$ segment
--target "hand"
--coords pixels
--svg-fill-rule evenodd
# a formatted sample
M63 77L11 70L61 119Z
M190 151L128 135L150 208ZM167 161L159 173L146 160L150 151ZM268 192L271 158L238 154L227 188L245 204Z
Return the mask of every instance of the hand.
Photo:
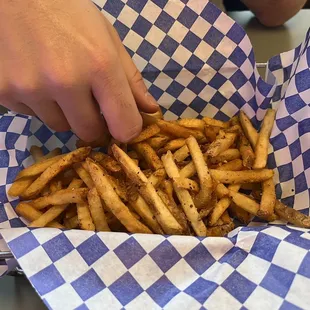
M84 141L94 141L103 134L105 129L105 124L100 112L102 112L113 137L122 142L126 142L138 135L141 130L142 122L139 110L149 113L157 112L158 107L154 98L148 93L141 76L121 42L116 31L99 10L88 0L18 0L14 1L1 1L0 9L0 103L10 109L17 112L32 115L36 115L51 128L57 131L63 131L71 129Z

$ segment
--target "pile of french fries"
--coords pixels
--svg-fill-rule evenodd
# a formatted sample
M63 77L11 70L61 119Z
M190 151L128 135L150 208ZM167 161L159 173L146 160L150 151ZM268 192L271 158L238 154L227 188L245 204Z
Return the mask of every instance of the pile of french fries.
M182 119L175 121L165 121L160 113L152 115L143 114L144 128L139 136L127 144L122 144L111 138L106 153L94 151L92 147L102 146L100 140L88 147L82 140L77 142L78 149L63 155L58 148L44 156L40 148L32 146L31 151L35 163L20 172L9 190L10 196L19 196L21 201L16 208L16 212L28 221L30 227L50 227L99 231L115 231L135 233L177 234L202 236L223 236L234 229L235 220L247 225L255 215L267 221L282 219L301 227L310 227L310 218L276 200L273 171L266 168L268 152L269 140L275 117L275 110L269 109L266 114L259 133L255 130L246 114L241 111L239 115L226 122L206 117L202 119Z

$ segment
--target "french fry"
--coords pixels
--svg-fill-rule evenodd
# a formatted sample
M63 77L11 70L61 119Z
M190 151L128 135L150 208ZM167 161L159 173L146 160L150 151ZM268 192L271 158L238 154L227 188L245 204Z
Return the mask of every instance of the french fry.
M199 213L202 219L207 217L210 213L215 207L217 203L217 197L215 193L213 191L211 198L211 199L208 205L204 208L199 210ZM208 223L206 222L205 222L206 224Z
M231 198L229 197L224 197L220 199L214 208L209 219L209 223L208 221L209 226L214 226L231 204ZM237 192L240 188L240 184L235 184L237 185L231 185L228 187L228 191L231 190Z
M15 210L17 214L21 216L27 220L31 222L34 221L40 217L43 213L33 208L31 204L23 202L20 202L17 206ZM64 228L64 226L55 221L53 221L47 224L48 227L57 228Z
M79 189L63 189L56 192L50 194L50 195L38 198L32 201L31 204L35 209L41 210L50 205L57 205L73 203L81 203L86 201L88 190L87 188L81 188Z
M148 181L156 188L158 187L161 182L165 179L166 173L164 169L162 168L158 170L157 170L148 177Z
M229 122L229 126L239 125L240 124L239 119L240 118L236 115L237 116L232 117Z
M73 165L73 167L76 172L86 185L89 189L92 189L94 186L94 184L89 173L88 172L83 166L82 163L77 163Z
M217 167L216 170L225 171L238 171L242 170L243 166L243 163L241 159L236 159L231 161L230 161L222 165Z
M215 189L215 193L217 197L217 198L221 199L221 198L229 196L229 191L226 186L220 183L218 184L217 184Z
M50 193L54 193L62 189L62 184L61 180L57 178L57 179L52 180L50 184Z
M77 173L76 173L74 169L70 169L65 171L59 175L59 179L61 180L62 184L64 187L69 185L72 181L74 178L78 178L79 177Z
M92 219L89 208L88 204L85 202L81 202L83 203L77 203L77 214L79 223L79 227L83 230L88 230L95 231L95 226Z
M235 218L242 224L247 225L252 221L253 217L254 216L250 213L239 207L234 203L232 202L229 207L228 209L231 216Z
M128 155L131 159L140 160L141 158L137 152L133 151L128 151L127 153Z
M273 170L266 169L256 170L233 171L224 171L212 169L210 169L210 171L212 178L221 183L228 184L250 183L253 183L262 182L273 177L274 173Z
M98 193L103 201L107 207L119 220L126 228L129 232L142 233L151 233L151 230L135 218L131 213L128 208L121 200L114 190L111 184L106 172L99 166L89 158L86 160L89 167L89 171L91 176L93 180ZM130 161L132 160L128 157ZM112 146L112 150L114 149ZM121 149L117 147L119 150Z
M234 225L232 221L230 224L225 224L220 226L208 227L207 230L207 236L210 237L223 237L228 234L228 233L234 229Z
M56 148L54 149L47 154L43 156L43 157L38 160L38 162L48 159L52 158L56 156L61 155L61 153L62 153L60 148Z
M228 211L227 213L227 209L222 215L220 219L222 220L223 224L229 224L233 221L232 220L230 217Z
M187 146L188 145L185 145L183 146L176 151L174 152L173 157L175 161L176 162L178 163L184 161L190 154L189 150Z
M269 140L273 126L276 114L276 111L272 109L268 109L264 118L260 132L258 136L257 142L255 148L255 160L253 166L254 169L261 169L265 168L267 163L268 153Z
M230 147L234 142L237 136L236 133L225 133L223 137L219 137L214 141L211 143L206 154L212 158L213 157L217 156L221 153L225 151L230 148Z
M31 154L35 162L37 162L44 156L43 152L41 148L37 146L31 146L30 151Z
M14 182L10 188L9 187L8 194L13 197L19 196L23 196L22 195L27 188L32 184L36 177L35 176L32 176L28 177L23 177L15 181Z
M200 183L200 190L198 194L194 198L194 203L197 209L201 209L210 201L213 187L213 184L211 176L203 155L195 138L190 136L186 141L188 147L194 164L197 172Z
M285 220L290 223L300 227L306 228L310 228L310 217L305 215L298 211L294 209L289 207L277 200L275 204L275 212L281 219Z
M193 180L187 178L183 178L179 177L178 178L174 178L173 180L177 187L189 190L189 191L197 193L199 190L200 189L198 183Z
M185 139L183 138L178 138L180 139L175 139L170 141L162 148L158 150L158 154L160 155L164 154L168 151L174 151L179 149L185 145Z
M158 120L157 123L161 130L166 133L172 136L179 138L188 138L189 136L193 136L198 140L205 138L203 133L200 131L186 128L181 126L177 124L162 120Z
M274 212L274 208L276 200L275 186L274 183L273 178L271 178L261 183L263 184L262 185L262 193L260 205L260 208L258 212L258 216L260 217L267 218L273 214Z
M157 150L163 147L170 139L168 136L164 136L163 135L159 136L156 136L151 138L146 141L154 150Z
M205 126L205 122L203 120L199 119L190 119L186 118L184 119L180 119L176 122L180 125L187 128L192 129L203 131L204 131Z
M46 169L29 187L23 194L23 198L29 198L34 196L40 193L40 192L50 180L52 180L54 177L74 163L82 161L87 157L91 150L88 146L84 148L81 148L67 154L62 157L62 158L55 162ZM55 157L50 160L55 158Z
M151 208L158 222L166 234L182 234L182 228L179 223L175 219L157 194L155 189L140 169L140 168L133 163L129 156L125 153L118 147L115 144L112 148L115 158L119 161L125 172L128 178L132 180L138 187L139 192Z
M66 210L65 215L65 219L68 219L73 217L77 215L76 204L70 204Z
M73 229L78 228L79 224L78 216L76 215L73 217L64 219L64 225L66 229Z
M212 164L217 164L230 161L237 159L239 159L241 155L238 149L234 149L232 148L225 151L224 151L217 156L214 157L209 159L209 162Z
M206 124L206 125L215 127L224 128L224 129L229 128L229 123L227 122L225 122L218 120L213 119L208 117L204 117L203 120Z
M140 113L142 117L143 123L143 127L150 126L148 125L156 124L157 120L159 119L163 119L163 115L161 110L159 109L158 111L152 114L141 112Z
M173 181L173 186L176 194L189 221L197 236L206 236L206 228L200 216L188 191L184 189L177 187ZM168 176L172 179L180 177L178 169L175 163L174 164L172 153L168 150L167 154L162 156L162 161Z
M221 128L219 127L206 126L204 131L205 135L206 138L208 142L212 142L216 140L217 135L219 132Z
M95 187L94 187L89 190L88 195L88 203L91 215L92 218L95 225L96 232L97 231L110 231L110 229L107 223L106 217L102 205L100 197Z
M256 216L259 209L259 204L255 201L247 196L231 190L229 190L229 193L230 197L235 204L239 207L250 213Z
M139 136L130 141L129 144L133 144L137 143L142 142L154 136L160 132L160 129L157 124L154 124L150 125L144 129L142 131Z
M237 125L234 125L225 130L226 133L235 133L239 134L242 133L242 130L240 125L239 124L235 124Z
M179 171L180 177L185 178L190 178L196 174L196 168L193 162L192 161L190 162Z
M121 168L118 162L110 156L103 153L97 152L92 151L90 154L90 158L91 158L97 162L102 166L108 171L114 173L119 173L121 170Z
M43 172L49 167L60 160L61 158L65 156L66 155L59 155L54 157L34 164L30 166L19 172L16 178L16 180L21 179L19 178L26 177L37 176L41 174Z
M160 159L156 153L147 143L142 142L134 145L133 146L133 147L140 156L145 160L147 164L151 169L155 171L164 167Z
M255 159L255 155L251 146L251 145L246 137L242 134L239 138L239 148L240 152L243 162L243 166L248 168L251 169L253 165Z
M123 202L127 202L128 200L126 188L126 186L125 182L122 181L124 180L118 179L110 175L107 175L107 179L108 178L111 185L112 185L113 189Z
M258 134L256 130L253 126L250 120L246 114L241 110L239 116L240 123L242 127L244 133L247 138L251 144L253 149L255 149L256 143L258 138Z

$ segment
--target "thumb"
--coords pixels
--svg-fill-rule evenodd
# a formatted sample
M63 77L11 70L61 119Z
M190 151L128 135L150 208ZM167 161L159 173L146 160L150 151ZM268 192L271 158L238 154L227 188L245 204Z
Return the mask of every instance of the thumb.
M135 99L137 105L140 110L147 113L154 113L158 111L159 107L156 101L152 95L148 91L145 85L141 74L135 65L120 39L117 32L113 26L107 21L106 23L108 27L109 32L112 38L114 43L118 50L120 59L133 95Z

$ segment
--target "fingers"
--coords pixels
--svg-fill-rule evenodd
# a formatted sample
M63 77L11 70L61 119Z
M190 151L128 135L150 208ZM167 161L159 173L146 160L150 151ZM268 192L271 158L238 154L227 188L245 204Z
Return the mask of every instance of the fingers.
M107 129L103 118L100 113L99 106L95 102L90 91L85 89L86 88L78 88L66 89L59 91L56 97L59 104L70 126L77 136L84 141L91 142L96 140L102 136Z
M35 116L35 115L34 111L25 105L25 104L17 102L12 102L8 103L4 102L0 102L1 104L2 105L13 112L28 115Z
M135 65L120 39L117 32L113 26L107 21L106 23L113 41L116 46L118 50L120 59L124 70L128 80L130 87L137 104L138 108L144 112L149 113L155 113L159 108L159 107L156 101L148 91L145 85L141 74Z

